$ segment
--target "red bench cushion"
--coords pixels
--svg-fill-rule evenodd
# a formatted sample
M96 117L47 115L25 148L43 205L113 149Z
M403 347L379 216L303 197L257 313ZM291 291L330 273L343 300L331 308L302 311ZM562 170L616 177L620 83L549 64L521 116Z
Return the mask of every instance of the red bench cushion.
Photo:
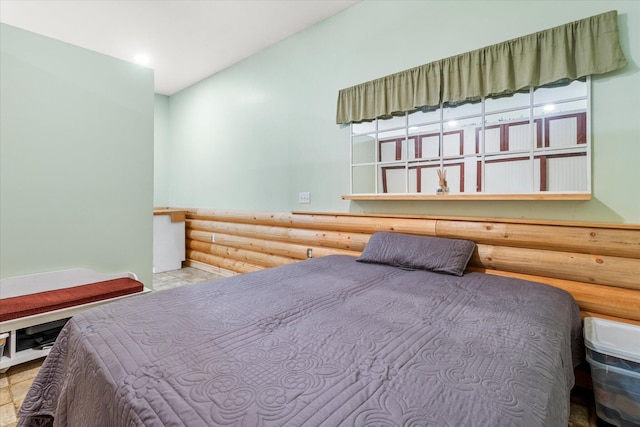
M111 280L84 285L4 299L0 299L0 321L5 321L65 308L136 293L144 289L142 282L129 278L120 278Z

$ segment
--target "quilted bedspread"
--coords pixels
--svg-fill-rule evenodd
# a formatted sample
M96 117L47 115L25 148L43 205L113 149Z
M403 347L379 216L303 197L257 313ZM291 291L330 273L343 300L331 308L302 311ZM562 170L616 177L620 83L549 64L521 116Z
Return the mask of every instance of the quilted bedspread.
M574 363L580 352L581 328L578 308L570 294L550 286L478 273L468 273L461 277L356 262L352 256L331 256L216 281L133 297L85 311L68 322L43 365L19 412L19 425L102 426L452 426L567 426Z

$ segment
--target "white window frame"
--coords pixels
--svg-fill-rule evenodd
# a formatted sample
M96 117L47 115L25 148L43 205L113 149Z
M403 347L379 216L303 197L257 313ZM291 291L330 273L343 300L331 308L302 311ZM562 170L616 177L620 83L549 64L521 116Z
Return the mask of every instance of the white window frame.
M438 158L422 159L409 159L409 141L423 134L412 134L411 130L416 124L410 124L409 118L412 113L406 113L402 116L395 117L394 121L402 121L396 126L382 129L380 125L389 122L378 118L368 125L368 130L359 133L357 129L363 127L359 124L350 124L350 191L352 195L409 194L429 194L422 192L410 192L410 168L428 164L442 168L449 164L464 161L469 158L479 159L480 174L481 178L480 191L465 191L459 194L493 194L486 191L486 165L500 158L504 159L527 156L531 165L531 171L529 191L518 191L517 193L499 192L494 194L516 194L591 193L591 105L591 81L587 76L584 96L555 100L554 104L565 104L585 101L586 108L579 110L579 114L585 114L586 126L586 143L577 147L544 147L537 147L535 133L538 120L550 120L557 116L552 114L543 118L534 114L535 110L544 107L545 103L534 103L535 87L528 90L530 104L487 112L485 106L486 98L480 100L481 112L454 118L459 121L474 118L480 118L480 130L481 134L478 151L470 154L464 150L460 156L444 156L444 135L448 132L445 111L449 106L441 104L437 110L439 114L439 120L417 124L423 126L437 126L439 130L439 154ZM586 189L578 191L550 191L537 189L535 166L536 159L546 155L557 156L571 156L573 153L584 153L586 165ZM495 127L495 123L487 123L487 117L529 109L528 118L519 121L529 121L530 137L529 149L521 150L512 150L502 153L487 152L485 148L486 132L487 128ZM385 193L381 187L381 169L385 166L404 166L405 184L404 193ZM379 137L390 132L397 132L398 139L402 139L402 160L382 161L380 150L380 142L390 138ZM375 157L373 162L354 163L354 139L361 136L374 136ZM354 168L372 166L375 172L374 193L354 192ZM570 115L570 113L564 112L559 115Z

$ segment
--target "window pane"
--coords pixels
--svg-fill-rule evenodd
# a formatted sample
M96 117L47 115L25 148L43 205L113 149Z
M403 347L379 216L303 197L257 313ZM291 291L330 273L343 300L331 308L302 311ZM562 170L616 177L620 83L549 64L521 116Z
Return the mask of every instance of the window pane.
M532 141L536 139L537 135L537 126L533 126L529 121L525 121L521 122L517 122L506 125L507 131L506 149L509 151L528 151L532 149Z
M530 116L530 111L527 107L527 109L522 109L504 112L486 115L485 118L485 125L489 125L494 124L507 122L524 121L528 121Z
M460 156L463 154L464 146L464 137L463 139L464 131L462 130L456 130L443 133L443 155L445 158L453 156Z
M406 183L407 171L404 165L398 165L396 166L380 166L379 173L379 192L384 193L403 193L407 192L406 187Z
M464 164L464 193L475 193L480 191L481 187L481 176L479 172L481 168L481 157L468 157L463 160Z
M434 124L419 126L410 126L408 130L410 135L431 134L439 134L440 130L440 122Z
M375 121L371 121L373 122L354 123L352 126L352 134L356 134L375 133L375 125L376 127Z
M419 193L422 191L419 191L418 186L418 179L419 169L415 167L411 167L408 171L408 192L411 193Z
M539 88L534 91L534 104L538 105L541 104L554 103L561 100L583 97L587 97L587 82L583 82L576 80L565 86L559 86L547 88Z
M518 109L530 105L530 97L529 90L525 92L521 92L508 96L497 98L487 98L485 101L485 112L492 112L502 110Z
M406 118L403 114L403 116L391 117L393 118L383 120L381 119L378 120L378 130L384 130L394 128L404 128L406 123Z
M411 139L410 148L414 153L410 153L410 160L422 159L439 158L440 146L440 133L438 132L420 134Z
M542 157L543 169L546 175L546 191L588 191L587 178L587 159L586 155L581 155L554 156Z
M353 136L352 154L353 162L355 164L372 163L376 161L375 148L375 138L367 135L363 135L359 136Z
M530 150L532 146L532 142L536 132L534 129L534 135L531 134L531 126L529 122L529 109L523 109L487 115L485 118L484 147L484 153L493 153L524 150ZM482 132L478 132L478 143L479 151L482 152Z
M463 117L476 115L480 115L482 111L482 103L478 102L479 103L471 103L463 104L456 106L448 106L444 108L443 113L443 122L446 123L452 120Z
M479 153L499 153L501 150L501 127L497 125L485 127L484 135L481 131L478 135L478 147Z
M433 194L435 195L439 186L437 171L440 167L439 163L431 162L421 162L412 167L409 171L410 183L410 190L425 194Z
M544 147L556 148L585 146L586 142L586 113L573 114L561 115L545 118L545 138Z
M375 165L368 165L366 166L358 166L352 167L352 192L355 194L366 194L375 193Z
M434 124L421 126L412 126L408 128L410 137L408 145L409 160L423 159L437 157L439 156L439 150L440 122Z
M505 159L486 161L485 166L485 188L484 192L501 194L508 193L514 194L529 193L532 191L532 167L530 159Z
M444 124L444 136L443 145L445 157L458 156L465 154L473 154L476 150L475 143L477 130L481 128L481 116L474 117L460 120L450 120Z
M405 148L405 143L404 139L393 139L389 140L382 140L379 142L380 156L380 162L393 162L397 161L404 160L406 151Z
M537 117L552 115L556 115L564 113L582 112L586 112L587 108L587 100L581 100L577 101L562 103L550 103L540 107L536 107L534 110L534 116Z
M422 124L440 122L440 108L432 111L426 112L419 111L409 114L408 118L409 126L421 125Z
M406 134L406 130L403 128L404 129L393 130L391 131L379 132L378 136L379 140L387 140L391 139L404 138Z
M464 162L458 161L457 162L445 163L443 168L446 174L446 179L450 194L460 193L464 191L464 185L465 167Z

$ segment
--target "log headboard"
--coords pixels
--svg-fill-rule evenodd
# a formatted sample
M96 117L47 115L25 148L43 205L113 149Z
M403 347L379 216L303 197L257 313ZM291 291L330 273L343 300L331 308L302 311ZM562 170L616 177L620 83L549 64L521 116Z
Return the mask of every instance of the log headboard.
M334 213L296 213L235 211L204 209L185 209L187 213L186 226L186 264L226 275L248 272L273 267L306 259L309 253L314 257L336 254L359 255L375 231L391 231L430 236L468 239L477 242L477 248L469 264L468 270L508 276L544 283L564 289L572 294L580 306L583 316L589 315L640 324L640 225L455 217Z

